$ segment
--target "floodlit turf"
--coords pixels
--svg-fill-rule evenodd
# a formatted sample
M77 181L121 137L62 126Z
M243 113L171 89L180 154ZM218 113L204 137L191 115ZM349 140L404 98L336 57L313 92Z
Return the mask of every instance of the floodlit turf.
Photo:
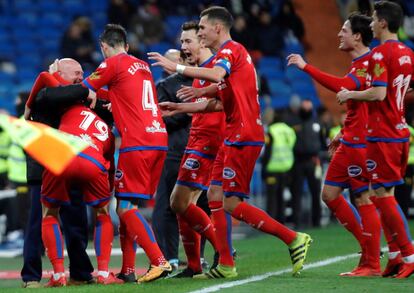
M224 280L196 280L178 279L160 280L153 283L138 285L117 285L107 286L93 285L78 287L74 287L43 289L36 291L65 292L112 292L117 289L123 292L170 292L188 292L227 283L233 287L221 290L228 292L289 292L353 292L414 292L414 277L404 280L378 278L356 278L338 277L339 273L351 270L359 260L356 256L332 264L310 268L303 271L300 277L294 278L288 273L278 274L259 281L246 283L235 287L233 281L242 281L253 276L259 276L271 272L276 272L286 269L290 269L290 260L287 248L282 242L269 236L261 236L235 242L238 254L237 260L239 277L230 281ZM352 236L339 226L334 225L323 229L305 231L313 236L314 242L311 247L307 263L311 264L334 257L352 254L358 251L358 247ZM0 270L13 270L20 269L22 258L6 259L0 257ZM15 292L21 284L19 280L0 280L0 292ZM111 267L120 267L120 257L113 257ZM144 267L144 255L138 255L138 266ZM207 257L211 262L211 250L208 250ZM48 263L46 258L43 263Z

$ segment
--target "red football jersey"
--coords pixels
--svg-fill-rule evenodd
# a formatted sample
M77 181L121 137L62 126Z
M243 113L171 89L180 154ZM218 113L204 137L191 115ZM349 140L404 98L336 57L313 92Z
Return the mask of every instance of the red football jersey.
M240 44L231 40L227 40L221 47L217 53L214 66L219 66L225 69L227 73L226 77L219 83L219 96L222 101L225 114L226 114L226 124L225 143L228 145L256 145L261 146L264 142L264 132L260 115L260 108L258 98L258 86L256 72L251 58L245 48Z
M368 111L368 107L367 102L364 102L352 100L348 100L346 103L347 107L346 118L344 122L343 135L343 141L354 144L363 144L366 142ZM351 89L362 90L366 89L366 80L370 54L369 52L353 60L350 70L347 76L353 80L355 84L355 88Z
M88 159L96 160L108 171L110 167L110 160L113 156L114 150L114 138L107 124L101 119L89 108L81 104L79 104L69 108L63 115L60 123L59 130L66 132L79 137L83 140L88 143L89 147L82 152L79 156L86 155L90 157Z
M382 101L378 101L369 103L368 110L369 114L368 119L368 129L367 140L372 141L379 141L392 142L407 141L410 135L407 126L404 115L404 98L413 75L414 65L414 59L413 52L409 48L399 41L390 40L373 49L369 63L368 76L368 85L373 87L378 86L385 86L387 90L386 98Z
M216 141L220 144L222 143L224 138L225 124L225 116L224 112L213 112L209 113L194 113L192 117L192 125L190 131L190 136L204 138L210 141L212 140ZM203 80L194 79L193 83L193 87L197 88L201 88L210 86L211 82ZM212 68L214 65L214 54L213 56L200 65L200 67ZM209 98L207 97L200 97L193 100L193 102L200 102Z
M135 149L154 149L167 150L167 132L158 105L157 97L152 75L149 67L147 63L143 61L125 53L122 53L111 57L102 62L95 72L93 73L83 81L84 85L95 91L107 84L108 90L108 97L112 105L112 112L116 126L122 138L122 144L121 148L131 147Z

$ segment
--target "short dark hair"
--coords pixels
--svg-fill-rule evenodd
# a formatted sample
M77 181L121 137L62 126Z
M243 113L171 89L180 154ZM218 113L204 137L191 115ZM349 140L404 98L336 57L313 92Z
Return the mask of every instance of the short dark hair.
M372 18L368 16L356 12L349 15L348 19L350 23L351 29L353 34L357 34L358 32L361 36L363 44L368 47L370 44L373 38L373 33L371 28L370 27L370 23L372 22Z
M127 43L127 33L125 29L125 28L118 24L107 24L104 29L103 33L99 36L99 41L105 43L114 48L118 46L122 46L125 47Z
M218 20L223 23L226 28L230 30L233 25L233 17L229 11L225 8L220 6L213 6L206 9L201 12L200 17L207 16L208 19L211 20L213 19Z
M403 18L403 13L402 9L400 5L396 3L388 1L379 1L374 4L374 9L379 20L384 20L387 22L388 26L388 30L392 33L397 33L402 24Z
M200 29L199 28L198 22L194 21L187 21L182 24L181 29L183 31L195 30L196 32Z

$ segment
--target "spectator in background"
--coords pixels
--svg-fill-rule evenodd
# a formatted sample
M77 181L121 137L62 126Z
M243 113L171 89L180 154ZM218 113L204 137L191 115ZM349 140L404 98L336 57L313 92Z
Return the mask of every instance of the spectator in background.
M294 160L293 148L296 140L295 130L282 121L280 113L275 112L273 123L268 128L266 136L264 154L262 160L263 160L264 178L266 185L266 210L269 215L283 224L285 223L285 207L283 194L285 188L288 184L289 180L289 172L293 166Z
M128 27L129 27L130 31L136 35L139 40L143 40L145 45L150 45L158 43L163 39L164 33L164 26L161 13L159 9L157 4L157 0L146 0L143 5L139 5L137 12L132 17Z
M119 24L126 28L127 29L129 29L129 20L133 14L136 8L131 1L127 0L110 0L109 3L107 10L108 22L110 23L114 23Z
M157 190L155 201L155 205L152 216L154 233L161 250L166 258L170 263L174 270L178 269L178 257L179 235L178 225L176 215L170 208L170 196L176 182L183 154L186 147L192 118L186 112L169 117L164 117L164 120L168 135L168 150L159 184ZM177 73L169 74L157 84L157 94L159 103L169 101L178 103L182 101L175 95L182 85L192 86L193 79ZM174 56L178 54L179 64L189 65L184 62L185 56L180 56L180 51L170 48L164 56Z
M321 180L322 172L320 164L319 153L321 149L320 133L321 127L314 115L313 110L313 104L311 100L305 99L301 103L299 113L299 123L292 126L295 130L297 138L294 150L294 164L292 172L292 184L291 189L292 197L293 219L296 228L302 224L302 202L304 182L306 178L312 198L312 206L309 208L312 215L312 227L320 227L321 209L320 199L321 185Z
M247 16L243 14L240 14L236 16L234 21L234 25L231 32L233 40L238 42L245 46L248 50L252 50L254 47L254 38L255 38L254 34L249 28L247 24Z
M256 38L256 43L254 49L261 51L264 55L273 56L277 56L281 57L283 54L284 44L284 40L283 33L272 18L271 14L266 10L261 10L259 14L258 23L255 34Z
M291 0L286 0L283 4L277 17L277 24L283 29L285 34L292 32L295 37L301 42L305 45L305 28L302 19L297 15L295 11L294 6Z
M168 59L176 63L180 63L181 64L185 59L181 58L186 56L181 56L181 54L179 50L175 49L170 49L165 52L164 56ZM163 79L167 78L169 76L175 72L168 71L167 69L163 69L162 76Z
M7 132L3 130L4 129L0 127L0 190L2 190L6 188L7 184L7 162L8 152L11 141L10 137ZM9 114L4 110L0 110L1 115L2 114Z
M90 19L87 17L83 16L77 18L71 23L69 27L64 34L61 40L60 52L62 56L63 56L77 60L86 71L92 71L96 66L96 62L94 61L93 54L95 50L95 44L92 32L92 25Z

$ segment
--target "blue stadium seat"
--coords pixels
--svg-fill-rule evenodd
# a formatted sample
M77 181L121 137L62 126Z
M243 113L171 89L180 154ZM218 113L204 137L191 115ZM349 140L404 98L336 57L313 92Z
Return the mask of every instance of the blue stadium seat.
M32 0L14 0L13 2L12 0L13 9L15 13L21 13L22 11L31 12L37 12L39 9L39 7L37 3L36 3Z
M274 57L264 56L262 57L261 57L258 63L258 68L261 70L265 68L275 68L280 69L284 67L285 63L285 62L282 58Z
M169 16L165 19L164 23L165 27L165 39L169 41L175 43L177 37L181 30L181 26L187 19L187 17L181 16Z
M154 82L157 82L160 78L161 80L163 69L161 67L157 66L155 67L151 67L151 70Z
M169 49L174 48L174 46L167 42L161 42L156 44L150 45L148 45L146 49L147 52L160 52L158 53L163 54Z
M288 107L290 99L290 96L272 96L271 103L272 108L277 109L285 108Z
M50 26L57 27L60 29L64 26L66 25L66 20L62 15L61 13L53 12L45 12L40 15L38 23L37 22L38 26Z
M39 9L39 11L46 12L53 12L58 13L56 12L61 12L65 13L66 12L63 7L63 5L62 4L66 1L56 1L42 0L38 0L38 4L37 5Z
M292 53L300 54L303 55L304 53L304 48L300 42L288 42L285 46L284 51L286 56Z
M301 80L310 79L308 75L302 71L295 67L292 67L290 66L286 68L285 75L287 79L288 80L292 82L296 82L294 81Z
M276 79L270 79L269 78L268 83L272 96L290 96L292 91L290 85L283 81L284 80Z
M260 68L258 71L259 74L269 79L284 79L285 77L285 72L281 69L274 67L263 67L265 68Z
M16 52L15 52L14 48L11 44L10 42L3 42L5 43L0 42L0 59L4 59L11 60L14 58Z

